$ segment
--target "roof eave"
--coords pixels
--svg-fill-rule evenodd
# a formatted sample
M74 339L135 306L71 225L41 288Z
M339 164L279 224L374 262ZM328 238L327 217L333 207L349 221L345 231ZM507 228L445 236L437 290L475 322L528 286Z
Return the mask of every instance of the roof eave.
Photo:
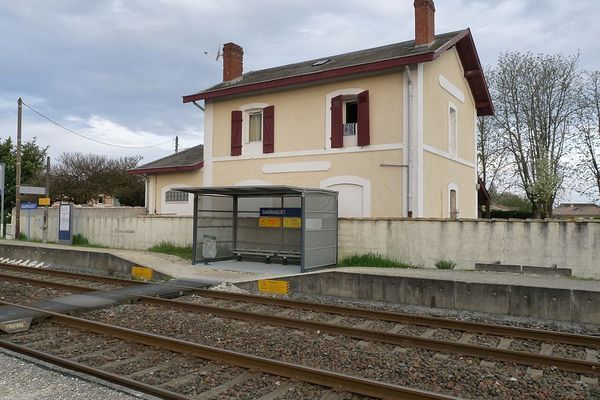
M142 175L153 174L161 174L183 172L197 170L203 168L203 162L201 162L191 165L180 166L164 167L148 168L132 169L125 172L128 174L138 174Z
M435 59L434 52L430 51L424 53L369 63L350 66L307 74L283 78L239 86L203 92L191 95L183 96L183 103L201 100L209 100L214 98L242 94L262 90L266 90L301 84L309 83L322 80L333 79L350 75L373 72L419 63L431 61Z
M201 100L208 100L221 97L237 95L264 90L275 89L295 85L310 83L317 81L338 78L356 74L375 72L408 65L432 61L436 59L444 52L456 46L465 74L465 78L468 82L475 101L478 116L494 115L494 108L472 35L470 29L465 29L457 34L450 40L434 51L430 51L418 54L340 68L301 75L259 82L245 85L206 91L191 95L183 96L183 103Z
M435 52L439 55L454 46L456 46L464 71L464 76L468 83L474 98L478 116L487 116L494 115L494 107L478 54L475 45L470 29L466 29Z

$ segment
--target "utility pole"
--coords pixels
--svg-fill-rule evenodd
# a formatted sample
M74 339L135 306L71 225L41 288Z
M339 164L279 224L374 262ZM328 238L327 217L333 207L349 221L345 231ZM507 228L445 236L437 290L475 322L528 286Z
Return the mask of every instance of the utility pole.
M21 174L21 141L22 119L22 100L20 97L18 100L18 110L17 133L17 143L16 166L16 186L15 213L15 239L19 238L20 232L20 210L21 202L20 198Z
M176 136L175 139L175 153L178 153L179 143L178 136Z
M49 205L44 206L43 229L43 243L47 243L48 237L48 215ZM47 156L46 169L45 195L46 198L49 198L50 174L50 156Z

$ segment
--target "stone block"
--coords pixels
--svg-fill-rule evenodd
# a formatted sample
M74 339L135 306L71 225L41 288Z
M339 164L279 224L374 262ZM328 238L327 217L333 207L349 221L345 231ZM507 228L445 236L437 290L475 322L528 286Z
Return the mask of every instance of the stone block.
M521 266L512 264L501 264L479 263L475 263L475 271L500 272L521 273Z

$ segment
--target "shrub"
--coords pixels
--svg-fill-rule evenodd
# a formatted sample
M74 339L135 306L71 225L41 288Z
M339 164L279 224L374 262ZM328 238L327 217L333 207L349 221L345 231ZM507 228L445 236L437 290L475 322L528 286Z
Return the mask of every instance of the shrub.
M437 260L435 263L436 268L440 269L444 269L448 270L453 269L456 267L456 263L453 261L452 260L440 259L441 260Z
M72 239L73 245L82 246L89 246L90 244L87 238L81 234L77 234L73 235L73 241Z
M182 258L192 260L192 245L183 246L179 246L169 242L163 241L158 244L147 249L148 251L153 252L167 254L177 256Z
M387 268L417 268L413 265L393 258L387 258L375 253L369 253L360 255L357 254L346 257L337 264L340 266L357 266L364 267Z
M72 244L78 246L96 248L106 248L109 246L105 246L98 244L90 243L88 239L84 236L81 234L74 234L73 237Z

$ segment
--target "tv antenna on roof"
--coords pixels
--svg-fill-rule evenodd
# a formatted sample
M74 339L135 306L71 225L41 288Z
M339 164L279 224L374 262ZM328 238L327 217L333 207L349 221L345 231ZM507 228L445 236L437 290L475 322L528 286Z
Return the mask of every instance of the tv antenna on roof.
M222 63L223 62L218 60L223 57L222 49L222 45L220 44L219 44L216 54L215 61ZM206 56L212 56L212 53L208 51L203 51L203 54Z
M215 61L219 61L219 58L222 58L223 55L222 50L222 44L219 44L217 51L217 55L216 56Z

